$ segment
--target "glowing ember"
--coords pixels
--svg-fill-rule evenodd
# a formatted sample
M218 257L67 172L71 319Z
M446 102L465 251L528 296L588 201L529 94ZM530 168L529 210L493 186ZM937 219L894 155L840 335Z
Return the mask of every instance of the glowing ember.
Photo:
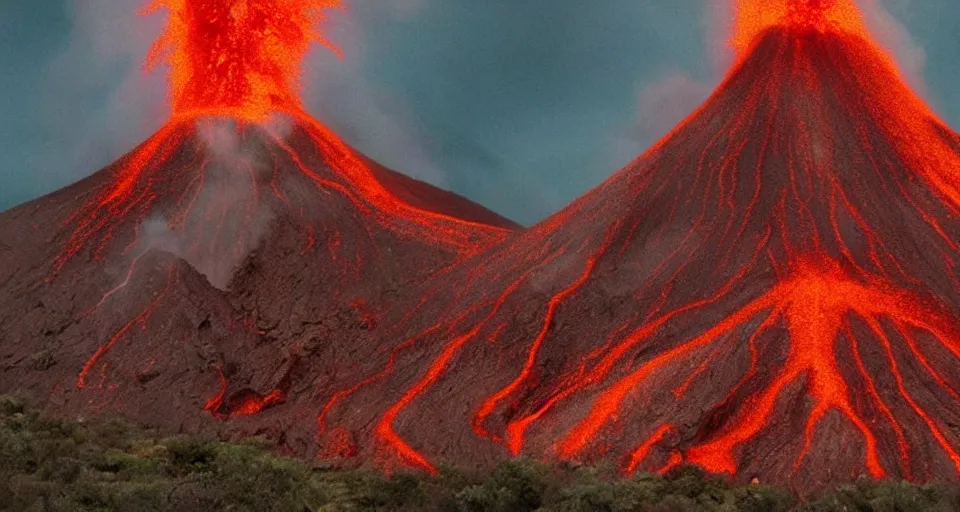
M340 0L154 0L144 12L150 14L162 8L169 10L167 28L153 47L148 58L148 68L164 60L170 65L171 98L174 115L218 114L246 120L262 120L274 112L296 112L300 110L299 85L302 60L312 42L318 42L336 50L319 32L319 25L325 18L325 9L341 7Z

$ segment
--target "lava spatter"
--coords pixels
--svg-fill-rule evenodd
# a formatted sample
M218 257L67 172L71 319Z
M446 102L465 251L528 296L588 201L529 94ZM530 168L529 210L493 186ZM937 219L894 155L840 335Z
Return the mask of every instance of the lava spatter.
M735 37L740 59L709 100L639 159L563 210L519 236L408 291L395 304L418 304L412 317L385 315L389 335L373 336L356 369L358 385L324 409L324 424L357 440L357 456L385 461L382 452L392 450L397 461L430 470L443 461L484 464L518 454L549 459L614 460L626 471L665 471L686 463L745 482L753 478L808 491L863 475L917 480L960 476L960 391L960 194L960 157L955 136L903 82L891 58L870 40L853 1L738 2ZM399 351L392 340L417 340Z

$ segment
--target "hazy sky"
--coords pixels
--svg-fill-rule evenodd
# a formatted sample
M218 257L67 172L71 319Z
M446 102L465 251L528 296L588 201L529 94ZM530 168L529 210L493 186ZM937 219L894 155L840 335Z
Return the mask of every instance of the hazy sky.
M348 12L333 16L328 31L344 50L343 61L318 48L306 62L306 108L362 151L394 169L460 193L518 221L532 224L603 180L642 151L705 98L727 68L722 44L727 20L723 0L347 0ZM126 152L160 126L166 114L163 72L144 75L139 66L164 17L136 17L141 0L0 0L0 148L0 210L36 197L97 171ZM906 74L948 124L960 128L960 4L955 0L861 0L874 31L897 53Z

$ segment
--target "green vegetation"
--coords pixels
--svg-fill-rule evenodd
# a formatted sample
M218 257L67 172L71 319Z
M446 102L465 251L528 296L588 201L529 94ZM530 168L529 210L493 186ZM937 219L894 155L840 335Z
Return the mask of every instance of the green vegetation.
M29 511L287 511L298 512L379 510L478 511L701 511L760 511L797 510L815 512L838 511L960 511L960 489L948 486L916 486L905 484L860 484L842 488L812 503L799 504L788 492L764 486L731 487L690 470L673 475L668 479L644 474L629 479L607 478L599 468L554 468L527 461L513 461L483 473L445 469L435 478L402 472L386 478L375 471L315 469L302 462L272 455L265 443L253 441L237 444L185 437L165 438L116 423L81 423L49 420L12 397L0 397L0 510Z

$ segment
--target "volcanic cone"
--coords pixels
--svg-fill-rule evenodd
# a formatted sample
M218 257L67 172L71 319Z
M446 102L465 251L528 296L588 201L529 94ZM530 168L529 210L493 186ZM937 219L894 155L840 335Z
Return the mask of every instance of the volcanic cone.
M319 415L319 430L333 439L354 438L360 457L433 470L440 461L486 463L517 454L550 459L615 462L625 471L665 471L685 463L738 480L790 485L803 491L856 478L957 478L960 462L960 141L902 81L890 58L868 38L852 2L791 1L769 18L744 8L739 35L751 35L726 79L704 105L641 158L543 223L409 292L418 313L407 322L393 322L360 365L363 377L328 391L329 400Z
M501 240L515 225L465 199L385 169L356 152L300 108L293 83L317 13L297 11L311 2L230 2L199 0L160 2L174 11L159 49L171 43L173 117L161 130L116 163L72 186L0 214L0 392L26 392L58 412L119 411L145 423L177 429L210 426L213 417L249 416L311 386L312 374L300 364L304 357L341 337L348 340L379 322L376 300ZM316 8L336 3L324 0Z

